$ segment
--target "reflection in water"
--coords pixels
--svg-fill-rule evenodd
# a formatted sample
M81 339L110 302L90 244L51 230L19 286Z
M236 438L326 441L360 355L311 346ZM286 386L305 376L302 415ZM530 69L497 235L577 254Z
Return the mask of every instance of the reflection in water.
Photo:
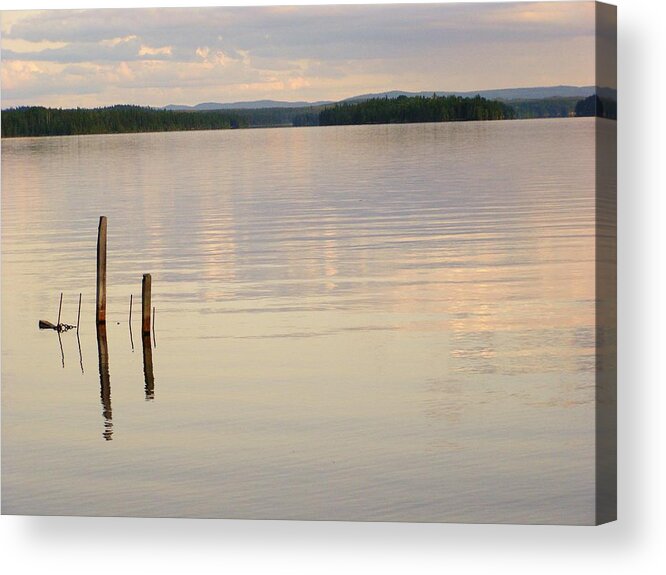
M65 368L65 364L64 349L62 343L61 333L58 330L57 334L60 348L61 356L61 360L63 369Z
M79 355L81 372L83 375L84 373L83 359L81 345L78 328L77 327L76 337L77 335L77 340Z
M103 436L107 441L112 439L113 431L110 382L108 348L106 330L106 325L102 323L97 325L97 336L99 363L100 385L100 394L102 406L102 412L104 419L104 429Z
M151 338L150 333L144 333L142 337L143 351L143 364L145 384L145 399L148 401L154 399L154 383L153 366L151 342Z
M595 119L167 133L8 140L2 142L2 329L9 334L2 346L2 387L12 399L3 430L3 511L60 514L120 514L446 521L591 522L594 507L595 385L595 336ZM22 314L41 314L56 276L63 291L84 291L82 318L93 316L95 223L102 205L109 218L109 312L119 315L107 325L108 345L114 348L114 403L128 423L113 438L113 460L99 445L99 414L81 406L80 379L88 383L89 401L98 402L91 370L83 378L74 364L58 370L34 358L53 351L53 342L41 337L32 345ZM160 401L136 407L142 360L126 346L127 297L147 268L160 276ZM106 339L98 337L102 405L110 432L111 414ZM150 347L141 339L146 398L154 393ZM95 354L92 337L80 340L86 358ZM48 410L37 398L52 394ZM64 433L46 433L57 424Z

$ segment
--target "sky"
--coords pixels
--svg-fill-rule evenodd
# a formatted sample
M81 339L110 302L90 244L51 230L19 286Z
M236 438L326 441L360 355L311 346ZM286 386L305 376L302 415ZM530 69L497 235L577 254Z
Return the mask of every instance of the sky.
M90 107L124 103L155 106L268 99L296 101L337 100L364 93L394 90L417 91L460 91L537 86L594 84L594 2L518 2L514 3L480 3L290 6L3 11L1 21L2 45L1 95L3 108L21 105L41 105L57 107Z

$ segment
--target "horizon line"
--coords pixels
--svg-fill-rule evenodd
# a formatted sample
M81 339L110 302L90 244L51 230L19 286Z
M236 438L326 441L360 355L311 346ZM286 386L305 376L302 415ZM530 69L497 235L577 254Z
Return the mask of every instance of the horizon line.
M194 104L172 103L161 105L141 104L126 102L101 105L91 107L77 106L70 108L64 108L60 106L51 106L43 104L17 104L0 108L1 111L21 107L39 107L59 109L88 109L103 108L124 105L160 109L170 106L183 106L194 107L204 104L215 104L228 105L253 103L265 101L279 102L288 104L301 103L314 105L320 102L333 103L338 103L363 96L387 94L393 92L403 92L411 94L434 93L457 94L471 94L485 92L538 89L569 88L594 88L596 92L601 89L617 90L615 88L600 86L593 84L556 84L552 85L538 85L467 90L415 90L391 89L359 93L340 99L319 99L311 101L305 100L281 100L268 97L255 99L228 101L205 100Z

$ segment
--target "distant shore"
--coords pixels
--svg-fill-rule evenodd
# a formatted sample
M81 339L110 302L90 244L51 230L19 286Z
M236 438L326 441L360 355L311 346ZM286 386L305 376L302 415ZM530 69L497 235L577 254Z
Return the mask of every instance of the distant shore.
M301 107L204 110L200 111L164 109L127 105L88 109L84 108L67 109L30 106L2 110L2 138L184 131L280 127L446 122L599 116L616 119L616 103L593 95L583 99L575 97L559 97L505 101L487 99L482 97L433 96L407 96L371 98L367 100Z

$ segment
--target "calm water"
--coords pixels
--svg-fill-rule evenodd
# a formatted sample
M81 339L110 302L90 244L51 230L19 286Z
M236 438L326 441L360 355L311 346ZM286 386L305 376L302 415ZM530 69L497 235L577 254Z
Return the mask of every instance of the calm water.
M553 523L593 523L594 515L594 119L252 130L2 140L2 511L11 514L101 515ZM108 383L100 368L94 316L96 227L101 214L108 216ZM140 324L141 276L152 272L156 325L151 345L153 380L146 382ZM83 299L79 350L76 332L58 334L37 329L38 319L57 320L59 292L65 292L62 321L75 324L79 292ZM134 294L133 342L128 331L129 294Z

